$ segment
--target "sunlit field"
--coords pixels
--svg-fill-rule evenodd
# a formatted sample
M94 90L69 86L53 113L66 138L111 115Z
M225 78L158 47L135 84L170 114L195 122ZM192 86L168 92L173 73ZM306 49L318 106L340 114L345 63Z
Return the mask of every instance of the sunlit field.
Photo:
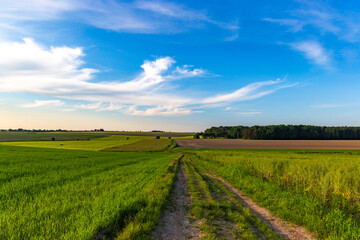
M289 150L201 150L197 151L189 150L188 154L192 160L191 164L198 165L199 169L210 171L225 179L250 197L282 218L304 226L317 235L321 239L360 239L360 231L359 216L360 209L359 198L360 186L360 151L333 151Z
M129 144L145 139L154 139L154 137L130 136L129 137L125 136L120 136L114 135L112 136L107 136L99 138L93 138L88 140L62 141L27 141L1 142L0 144L5 145L14 146L35 147L46 148L69 149L74 149L91 150L95 151L111 147L122 145Z

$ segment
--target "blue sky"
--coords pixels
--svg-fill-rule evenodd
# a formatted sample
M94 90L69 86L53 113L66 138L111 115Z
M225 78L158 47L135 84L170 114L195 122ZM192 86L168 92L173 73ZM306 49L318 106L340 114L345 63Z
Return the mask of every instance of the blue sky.
M143 0L127 1L105 0L100 1L80 0L22 0L16 1L0 0L0 128L49 128L84 129L103 128L109 130L142 130L201 131L208 127L220 125L310 124L319 125L360 125L360 116L358 95L360 71L358 67L360 62L360 4L356 1L265 1L163 1Z

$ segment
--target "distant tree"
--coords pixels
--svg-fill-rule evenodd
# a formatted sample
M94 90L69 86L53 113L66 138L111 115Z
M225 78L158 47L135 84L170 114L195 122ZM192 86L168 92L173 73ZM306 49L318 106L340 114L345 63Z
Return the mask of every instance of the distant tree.
M308 140L317 139L360 139L360 127L325 127L306 125L270 125L266 126L254 126L250 127L244 126L228 126L212 127L205 130L203 134L203 138L233 138L256 139L310 139ZM196 135L193 136L196 138Z

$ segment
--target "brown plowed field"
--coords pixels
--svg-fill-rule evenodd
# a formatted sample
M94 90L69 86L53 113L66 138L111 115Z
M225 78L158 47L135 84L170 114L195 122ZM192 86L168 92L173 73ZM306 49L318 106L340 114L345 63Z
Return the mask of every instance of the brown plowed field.
M219 139L176 139L175 141L179 147L190 148L210 148L233 149L337 149L360 150L360 140L241 140Z

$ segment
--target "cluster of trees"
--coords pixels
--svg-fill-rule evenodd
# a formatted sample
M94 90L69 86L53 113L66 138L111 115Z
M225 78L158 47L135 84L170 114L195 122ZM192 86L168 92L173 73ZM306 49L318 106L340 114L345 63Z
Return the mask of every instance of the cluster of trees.
M4 129L0 131L16 132L68 132L68 130L59 129L55 130L41 129L31 129L33 130L19 128L17 129L10 129L6 130Z
M253 139L277 139L281 140L296 139L310 140L321 139L360 139L360 127L328 127L322 126L300 125L270 125L268 126L254 126L250 127L246 126L227 126L213 127L206 129L203 133L197 134L203 136L203 138L229 138L236 139L234 138Z
M99 129L95 129L90 131L99 131L103 132L105 130L101 128Z

